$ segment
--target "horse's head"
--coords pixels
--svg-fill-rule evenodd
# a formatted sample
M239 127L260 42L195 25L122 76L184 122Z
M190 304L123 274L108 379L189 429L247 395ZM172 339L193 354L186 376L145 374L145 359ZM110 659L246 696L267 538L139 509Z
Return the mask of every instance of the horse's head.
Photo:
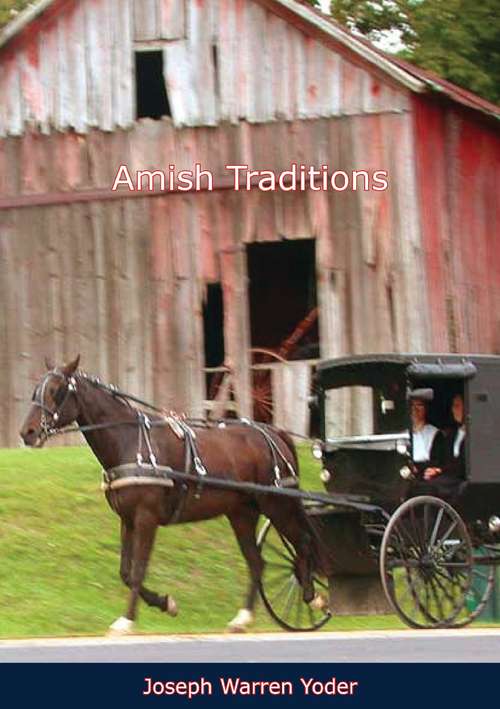
M78 405L75 395L75 380L74 375L78 367L80 356L78 355L73 361L60 367L53 366L46 360L47 371L37 384L34 390L30 408L20 431L21 438L27 446L41 446L45 441L50 430L64 427L74 421L78 415Z

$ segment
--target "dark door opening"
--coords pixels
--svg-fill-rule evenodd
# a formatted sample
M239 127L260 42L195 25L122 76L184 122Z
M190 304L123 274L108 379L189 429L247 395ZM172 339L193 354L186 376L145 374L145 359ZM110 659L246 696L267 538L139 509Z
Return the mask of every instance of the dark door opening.
M251 347L271 349L286 359L303 359L319 357L319 338L318 321L313 312L317 305L315 259L315 239L303 239L270 243L252 244L247 247L251 335Z
M204 360L206 369L218 368L223 366L225 357L224 336L224 319L223 292L220 282L206 285L206 293L203 306L204 350ZM212 400L216 398L224 379L224 371L206 371L205 376L206 395L207 399Z
M157 120L163 116L171 116L171 111L166 89L163 68L163 51L135 51L136 96L137 118L149 117Z
M204 342L205 352L205 367L217 367L223 365L225 353L224 346L224 333L223 328L224 320L223 297L222 287L220 283L207 284L206 291L206 298L203 305Z

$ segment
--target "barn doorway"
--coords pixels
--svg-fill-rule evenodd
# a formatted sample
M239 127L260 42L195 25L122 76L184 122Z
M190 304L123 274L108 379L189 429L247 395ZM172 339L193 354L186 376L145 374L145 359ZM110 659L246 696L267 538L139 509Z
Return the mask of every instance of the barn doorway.
M319 335L316 290L315 239L301 239L267 243L252 244L247 246L247 270L249 281L249 301L251 338L253 415L256 420L273 423L289 430L308 433L311 425L308 403L311 384L312 366L302 361L319 357Z
M247 271L249 279L249 296L251 339L252 348L270 349L288 359L307 359L319 357L319 333L317 317L308 318L317 306L315 256L315 239L300 239L266 243L251 244L247 246Z

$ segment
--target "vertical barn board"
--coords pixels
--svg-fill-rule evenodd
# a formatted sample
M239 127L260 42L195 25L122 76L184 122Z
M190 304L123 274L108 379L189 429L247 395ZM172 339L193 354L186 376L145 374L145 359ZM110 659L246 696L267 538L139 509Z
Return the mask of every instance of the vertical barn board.
M75 251L73 260L77 267L75 277L74 292L76 296L74 308L79 310L79 350L82 355L82 365L90 371L98 372L99 357L97 351L99 345L96 315L97 308L95 284L94 263L95 259L91 225L91 205L84 203L73 205L74 232L71 237Z
M323 114L321 104L324 95L321 81L324 68L321 64L322 55L321 52L322 46L312 38L305 36L303 39L305 54L305 63L303 69L305 73L305 94L307 105L304 110L307 112L308 117L317 117Z
M217 201L217 226L219 234L219 241L224 309L224 338L226 357L226 364L234 374L235 395L238 414L242 416L252 416L252 409L250 375L250 328L248 306L248 281L245 248L237 233L238 226L237 213L238 195L231 193L220 193L214 196Z
M278 119L290 119L294 116L291 106L291 86L287 76L289 71L290 57L290 44L288 40L287 24L280 18L270 12L269 17L269 25L268 29L269 35L270 48L272 59L271 63L272 77L271 85L274 98L274 117Z
M66 37L66 61L65 74L72 87L72 104L69 115L69 123L78 133L84 133L88 127L87 104L87 72L85 52L85 11L82 3L78 3L72 12L62 16L62 20Z
M306 118L308 111L308 105L306 81L306 60L305 45L303 39L303 35L292 28L290 33L290 37L292 52L292 61L294 65L295 96L294 111L295 118Z
M58 18L57 29L57 63L58 71L57 75L58 89L58 99L54 123L57 129L64 129L72 125L73 112L73 108L75 104L74 90L75 86L75 78L70 69L70 64L68 61L68 57L71 50L68 37L66 16L62 15Z
M106 333L108 344L109 377L113 383L119 384L125 345L123 329L124 314L121 306L120 279L120 264L122 244L123 224L123 204L121 200L116 202L105 202L104 222L105 226L105 249L107 304L106 321Z
M92 244L94 282L94 299L96 306L94 315L96 331L96 337L98 344L95 366L100 377L105 381L109 381L109 362L107 354L108 345L106 316L108 295L106 285L107 273L105 251L105 225L104 216L105 204L101 202L93 202L89 204L90 230L89 238Z
M388 142L391 152L391 180L393 197L395 233L399 235L401 260L400 265L404 280L400 296L404 305L404 318L407 329L404 344L407 351L419 352L428 350L429 332L427 295L422 286L425 277L420 229L415 168L415 153L410 114L390 116L393 125L392 136L393 140ZM418 307L415 306L418 298Z
M48 133L51 126L55 125L54 120L57 98L58 87L57 38L56 25L53 23L46 28L40 31L39 38L40 69L43 93L43 106L41 116L41 128L44 133Z
M212 219L213 203L213 196L209 193L200 193L196 198L198 215L199 233L199 259L200 267L199 278L202 283L217 283L220 279L220 272L216 249L216 236Z
M149 200L151 212L150 273L152 298L151 299L151 322L153 345L154 399L167 409L174 408L176 404L177 384L177 366L182 366L176 356L174 337L174 314L173 310L174 294L173 259L171 235L169 225L170 220L176 212L176 205L169 201L177 199L161 197Z
M42 89L40 81L39 64L39 49L35 37L21 49L19 51L19 62L21 77L21 87L23 106L24 123L33 125L38 123L40 119L42 104Z
M5 447L11 444L9 423L10 413L10 358L8 348L10 328L8 302L9 294L9 271L10 267L8 241L9 237L8 233L11 227L12 210L1 210L0 215L0 340L4 345L0 348L0 395L4 404L0 410L0 447Z
M16 218L18 213L13 210L1 210L0 215L0 294L2 306L0 310L0 325L3 345L0 349L0 360L2 364L0 375L0 381L2 400L6 403L1 410L2 445L16 445L18 428L16 400L19 395L20 380L16 368L18 360L18 318L16 308L18 281L15 270L14 250L17 227Z
M295 361L276 365L272 370L273 425L302 436L309 436L309 423L310 415L308 403L311 387L311 365L306 361Z
M189 334L188 347L186 352L188 365L186 369L187 379L185 388L187 399L187 410L194 416L201 417L204 413L202 402L205 397L205 380L203 371L204 363L202 300L202 267L200 250L201 238L200 231L201 227L200 216L197 203L197 197L190 195L183 198L184 205L186 229L185 238L180 240L188 255L188 278L179 282L179 288L183 288L187 291L186 300L186 305L188 309L188 317L185 327L189 324Z
M192 56L186 39L178 42L168 43L164 50L164 75L174 123L176 127L194 125L199 121L200 112L199 99L196 90L196 85L193 76Z
M59 245L60 239L58 207L49 206L44 209L45 217L45 229L47 233L48 245L48 253L47 257L49 278L47 284L46 296L51 327L51 346L46 354L52 356L55 362L63 361L65 354L64 343L62 297L63 284L62 279L63 272L59 256Z
M172 221L169 225L169 234L173 256L174 282L175 286L173 303L172 301L174 340L176 345L175 356L178 363L176 375L176 389L177 393L175 403L183 412L189 413L190 397L189 387L193 364L192 339L191 281L193 277L189 239L190 221L189 217L188 198L184 195L176 195L175 200L175 228Z
M354 114L362 112L362 103L363 99L362 90L363 71L342 57L341 64L341 81L342 85L341 98L341 112L344 114Z
M89 112L90 125L97 125L103 130L110 130L113 124L112 109L111 72L111 24L112 20L110 8L106 0L86 0L86 33L88 68Z
M190 6L188 30L189 46L189 56L193 80L193 88L198 100L198 114L195 119L197 125L215 125L217 120L218 107L216 103L215 86L215 71L212 47L210 35L211 31L211 16L208 3L198 3L194 2Z
M136 241L140 236L136 231L135 213L137 209L136 204L137 200L125 199L123 203L124 217L124 230L122 238L122 268L120 276L120 299L122 311L125 315L124 320L124 330L125 348L122 365L121 383L125 390L135 393L139 396L144 395L144 363L147 346L146 340L149 330L146 326L142 302L143 298L147 303L147 292L144 286L144 259L142 254L137 250Z
M11 305L10 312L15 330L15 346L14 357L11 361L11 376L15 380L12 384L13 404L14 417L12 421L13 427L14 441L18 440L17 433L20 423L26 413L26 406L34 383L30 379L31 368L30 351L33 338L31 313L30 308L31 286L32 280L38 277L36 266L33 259L33 252L30 237L32 216L29 210L17 210L16 221L16 232L11 244L11 257L10 266L12 273L10 284L12 291L9 298Z
M158 0L133 0L134 34L133 33L134 41L140 41L157 39L160 35L158 18Z
M272 65L271 42L268 30L268 23L269 13L255 3L249 3L248 10L248 16L249 24L245 31L250 32L250 36L252 51L252 62L250 66L246 67L246 71L253 76L251 103L253 107L253 115L249 113L248 120L262 123L273 118L275 100L272 81Z
M218 51L218 65L220 100L220 120L235 122L238 118L237 88L236 83L238 56L236 45L236 22L234 8L234 0L219 0L219 30L217 47Z
M127 211L127 242L128 246L127 259L130 279L130 287L133 292L134 307L137 312L139 320L133 341L137 343L137 352L127 350L128 362L137 355L137 361L134 365L138 368L139 386L138 390L148 401L154 398L153 381L152 339L151 314L154 310L152 299L152 286L149 268L150 236L151 232L150 199L125 200L125 207Z
M342 81L342 61L341 56L331 51L320 44L320 62L322 78L322 88L321 92L322 102L321 115L326 116L339 115L341 111Z
M8 124L7 101L0 101L0 139L8 135ZM7 96L8 86L6 72L2 71L0 74L0 96ZM2 174L0 169L0 194L1 192L1 186ZM1 149L1 143L0 145L0 151Z
M445 128L444 117L440 107L429 105L416 99L414 106L415 137L416 149L416 164L423 245L426 261L425 285L427 292L431 316L430 349L436 352L457 351L453 328L448 328L447 301L453 309L457 307L449 294L450 286L449 262L451 245L450 218L447 192L448 188L447 169L448 163L445 147Z
M135 72L132 39L132 0L108 0L113 21L111 26L112 38L112 78L113 124L122 127L127 127L135 118Z
M158 4L159 22L159 38L170 40L185 37L185 5L188 0L157 0ZM207 4L212 4L211 0L207 0Z
M21 92L20 69L18 65L18 59L16 54L4 60L4 65L3 70L5 78L5 111L7 119L7 133L11 135L21 135L23 127L22 105Z
M56 208L57 218L57 236L55 243L58 259L58 266L61 276L60 302L59 306L61 310L61 322L63 349L63 360L67 361L73 355L74 338L73 334L75 327L73 310L74 306L73 295L73 287L74 267L72 255L72 232L73 228L71 206L67 205L61 205Z

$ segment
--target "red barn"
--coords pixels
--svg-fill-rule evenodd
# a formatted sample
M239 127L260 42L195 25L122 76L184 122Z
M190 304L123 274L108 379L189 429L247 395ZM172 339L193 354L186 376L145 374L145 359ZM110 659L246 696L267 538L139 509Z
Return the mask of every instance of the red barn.
M235 407L244 415L252 412L252 391L262 378L257 352L263 349L286 355L269 363L274 420L292 429L306 430L309 381L315 358L370 351L500 351L500 153L499 108L428 73L379 52L306 5L290 0L39 0L0 32L0 325L3 345L0 356L0 445L15 445L26 399L45 353L59 360L81 350L84 368L165 405L200 415L212 406L214 375L224 364L231 372ZM244 164L255 170L287 171L292 162L353 177L355 171L366 171L372 188L375 171L387 172L388 189L345 189L259 189L235 189L227 164ZM146 191L111 190L120 164L131 170L190 170L196 162L213 175L213 184L181 191L178 180L169 188Z

